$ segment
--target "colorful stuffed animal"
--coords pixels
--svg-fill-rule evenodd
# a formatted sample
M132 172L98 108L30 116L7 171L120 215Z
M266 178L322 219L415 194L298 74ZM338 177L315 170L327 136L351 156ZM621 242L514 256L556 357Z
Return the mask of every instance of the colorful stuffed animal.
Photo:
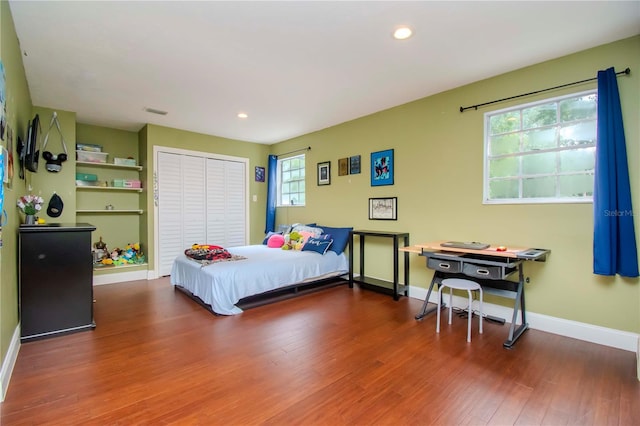
M285 235L285 243L282 247L283 250L301 250L302 246L304 243L304 238L301 234L296 231L294 231L289 234Z

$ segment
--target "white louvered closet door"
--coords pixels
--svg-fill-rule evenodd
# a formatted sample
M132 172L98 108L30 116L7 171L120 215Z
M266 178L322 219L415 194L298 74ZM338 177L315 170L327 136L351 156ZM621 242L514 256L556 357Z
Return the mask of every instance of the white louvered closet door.
M209 241L224 247L230 247L246 245L246 193L245 164L241 162L213 159L207 159L207 234Z
M170 275L173 260L188 247L195 243L206 243L205 159L203 158L162 152L158 152L158 227L159 231L158 240L159 276Z
M228 161L225 164L226 177L225 184L226 203L227 207L226 212L226 238L228 247L242 246L247 244L246 226L246 200L248 189L245 188L246 180L245 163Z
M159 276L169 275L175 258L193 244L214 244L226 247L247 245L246 235L247 211L246 164L240 161L222 160L193 155L171 153L159 151L157 160L158 194L158 271Z
M206 163L205 159L201 157L183 155L182 159L183 175L182 179L183 185L182 189L183 193L183 244L181 251L194 244L207 244L206 223L206 171L205 167Z

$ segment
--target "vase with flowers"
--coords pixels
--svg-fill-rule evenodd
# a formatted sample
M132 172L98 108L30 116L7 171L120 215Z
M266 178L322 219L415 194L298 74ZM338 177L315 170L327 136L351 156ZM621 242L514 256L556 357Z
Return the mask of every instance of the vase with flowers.
M25 215L25 223L30 225L35 224L35 215L42 209L42 205L44 201L43 198L35 195L30 194L19 197L17 201L17 205L20 209Z

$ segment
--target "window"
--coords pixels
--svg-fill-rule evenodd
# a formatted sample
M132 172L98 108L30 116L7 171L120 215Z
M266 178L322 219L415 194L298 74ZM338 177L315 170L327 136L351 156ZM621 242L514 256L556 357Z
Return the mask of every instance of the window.
M294 205L301 206L305 206L305 154L283 159L279 159L277 164L278 174L278 206Z
M484 204L511 203L591 202L593 195L596 141L597 137L597 93L595 90L551 99L485 114Z

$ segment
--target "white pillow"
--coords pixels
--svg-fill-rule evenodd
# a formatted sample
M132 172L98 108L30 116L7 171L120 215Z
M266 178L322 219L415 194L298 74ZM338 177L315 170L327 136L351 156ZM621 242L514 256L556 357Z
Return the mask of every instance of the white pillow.
M313 237L318 238L323 232L322 228L314 227L301 224L294 224L292 228L291 232L296 231L299 233L303 232L307 232L311 234L312 234Z

